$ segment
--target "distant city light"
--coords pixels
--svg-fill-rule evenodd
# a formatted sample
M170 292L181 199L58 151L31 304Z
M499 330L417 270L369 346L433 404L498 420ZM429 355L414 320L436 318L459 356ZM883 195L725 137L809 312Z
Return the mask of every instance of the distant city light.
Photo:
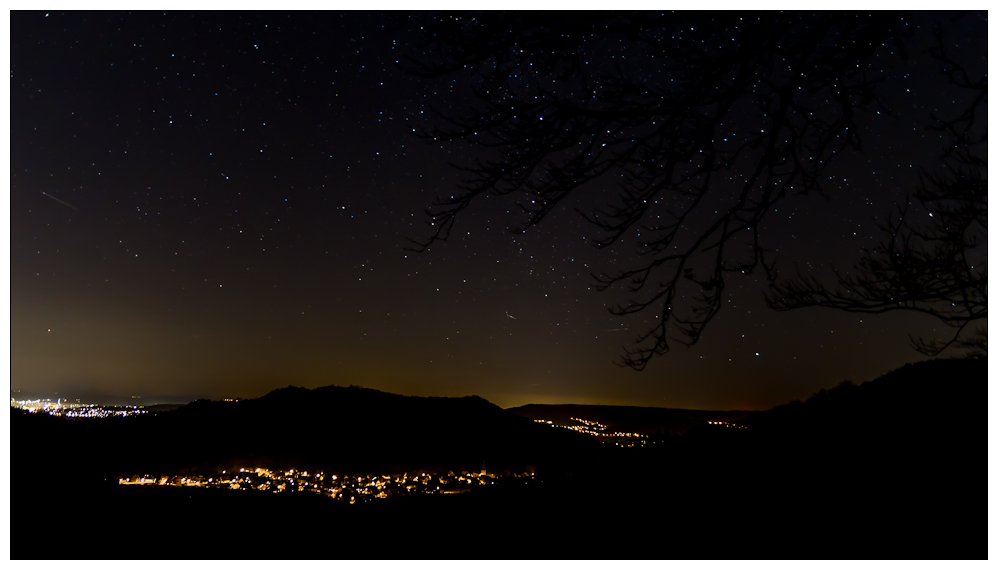
M123 417L149 413L139 406L115 406L95 404L82 404L78 402L71 403L58 399L53 403L50 399L18 400L11 398L11 407L27 411L31 413L42 413L58 417L91 419L96 418Z

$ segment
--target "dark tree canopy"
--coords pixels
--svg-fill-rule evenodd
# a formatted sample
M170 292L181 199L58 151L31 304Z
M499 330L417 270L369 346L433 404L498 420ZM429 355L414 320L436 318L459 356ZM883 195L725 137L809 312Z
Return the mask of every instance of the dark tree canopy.
M917 211L928 216L928 221L921 223L913 222L910 202L882 226L884 238L876 248L865 250L851 273L836 272L836 284L829 286L813 276L800 274L794 279L774 283L767 299L769 306L779 310L816 306L862 313L880 313L899 310L916 311L936 317L954 330L947 340L912 338L915 349L932 357L953 345L979 353L986 352L986 330L982 325L965 333L966 328L987 320L987 259L980 249L986 247L987 207L987 183L977 170L956 170L942 178L926 175L924 184L914 195Z
M814 277L798 273L796 279L775 282L766 301L777 311L816 306L863 313L881 313L900 310L921 312L933 316L954 330L946 339L926 339L911 337L914 348L933 357L952 345L961 348L973 355L986 354L987 284L987 203L986 154L986 128L981 129L980 114L986 110L987 76L974 79L955 61L948 57L940 41L933 55L939 60L953 83L975 94L968 109L956 118L937 120L932 128L947 133L950 143L944 151L938 172L923 172L921 183L911 198L881 225L883 238L877 247L865 250L851 272L836 272L835 284L829 285Z
M471 14L415 15L408 20L422 41L400 62L407 71L427 77L454 76L473 92L472 103L438 112L438 124L416 129L419 135L434 141L465 140L481 148L476 164L454 165L467 175L457 194L438 200L428 211L432 235L416 244L417 250L449 237L459 213L484 194L515 195L525 215L516 232L526 232L581 188L612 181L619 189L594 210L580 213L601 232L594 244L606 248L626 238L637 245L635 265L627 270L597 276L601 290L620 283L628 288L632 300L613 309L617 315L653 311L656 323L627 348L621 363L638 370L676 343L693 345L720 308L726 275L761 270L774 280L775 256L761 238L759 223L780 200L792 195L824 192L821 173L841 151L861 149L857 113L866 110L890 111L877 99L876 86L885 74L877 54L887 48L903 57L910 32L907 15L889 12L858 13L660 13L492 12ZM800 295L797 305L818 304ZM805 289L786 283L786 293Z

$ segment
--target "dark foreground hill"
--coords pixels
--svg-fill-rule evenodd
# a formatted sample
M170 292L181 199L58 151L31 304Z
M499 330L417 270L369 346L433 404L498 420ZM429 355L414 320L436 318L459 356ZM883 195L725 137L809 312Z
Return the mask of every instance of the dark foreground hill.
M860 386L841 385L809 399L745 418L746 430L704 425L642 449L585 448L585 438L549 439L561 432L512 415L480 399L441 401L338 388L327 391L281 390L248 406L202 402L156 417L155 423L132 422L136 434L122 440L95 440L86 449L97 457L126 456L148 461L209 460L214 445L218 456L238 457L256 437L258 453L282 452L272 461L298 461L305 449L292 444L307 424L329 439L363 438L353 424L384 434L371 419L388 410L402 422L391 427L445 437L455 412L468 429L450 443L458 447L476 444L475 453L523 447L540 465L555 465L538 485L469 495L410 497L351 506L314 496L298 497L221 491L81 485L88 472L65 460L68 446L86 444L51 417L12 417L11 557L128 558L846 558L987 558L987 360L934 361L907 366ZM317 393L339 410L320 422L302 399ZM122 447L100 452L101 445L138 445L152 433L148 451L136 455ZM59 470L55 479L24 477L53 456L47 466ZM225 418L224 430L213 436L200 424L207 417ZM519 444L503 443L487 426L496 424ZM25 442L41 443L38 434L47 434L47 447L25 450ZM447 446L428 446L417 453L449 453ZM267 420L259 418L263 410L286 410ZM336 447L332 456L345 456L349 447ZM264 437L273 429L283 434L279 440ZM59 508L39 508L38 497ZM258 429L245 426L250 420L263 422ZM403 445L379 448L393 454ZM420 441L411 433L399 441ZM411 403L420 413L405 412Z

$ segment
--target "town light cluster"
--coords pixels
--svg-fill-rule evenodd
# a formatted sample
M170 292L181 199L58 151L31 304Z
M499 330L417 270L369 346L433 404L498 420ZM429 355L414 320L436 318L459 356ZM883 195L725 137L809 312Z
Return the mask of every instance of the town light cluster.
M479 471L461 471L456 473L452 470L444 474L421 473L417 474L361 475L328 475L322 472L312 472L293 469L275 471L262 468L242 468L237 471L223 471L219 473L191 475L135 476L118 478L119 485L147 485L193 487L238 490L251 490L278 493L313 493L353 504L378 499L417 494L454 494L472 492L475 488L513 481L524 483L534 479L534 472L490 473L483 469Z
M542 423L556 427L567 429L588 435L603 438L610 442L614 443L618 446L625 447L644 446L647 442L649 436L634 432L606 432L606 426L597 422L579 418L571 417L570 419L582 425L563 425L557 424L549 420L539 419L533 420L538 423Z
M729 428L738 429L747 429L747 427L742 425L728 422L724 421L708 421L708 424L721 426Z

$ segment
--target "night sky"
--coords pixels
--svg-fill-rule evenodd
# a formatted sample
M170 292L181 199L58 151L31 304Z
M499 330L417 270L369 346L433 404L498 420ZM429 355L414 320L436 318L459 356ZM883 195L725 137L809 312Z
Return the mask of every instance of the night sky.
M723 309L692 348L677 347L639 372L613 364L653 315L613 316L607 308L628 299L621 289L596 292L591 274L634 265L629 242L601 250L591 246L594 230L574 209L592 207L583 200L560 205L539 226L520 236L508 231L524 218L512 199L492 196L461 213L450 239L418 254L407 250L408 240L430 237L424 209L435 197L453 194L463 174L449 164L472 160L476 149L460 141L440 145L416 137L411 129L435 122L433 110L461 104L462 84L453 78L424 79L404 72L395 63L412 43L407 31L387 26L391 18L375 13L115 13L13 12L11 16L10 179L11 386L24 394L129 398L143 404L257 396L282 386L358 385L412 396L481 396L503 407L534 403L614 404L707 409L767 409L849 380L862 383L903 364L927 359L909 345L909 334L931 336L938 323L921 314L860 315L817 308L777 313L764 304L765 279L759 275L729 276ZM938 66L916 48L904 62L885 44L874 60L890 68L878 92L896 116L870 111L861 118L863 151L845 155L827 169L826 196L789 197L766 219L765 238L779 250L781 269L850 267L862 249L880 239L873 218L882 219L940 153L940 135L925 130L931 114L960 109L959 93L939 81ZM986 63L986 16L959 23L961 45ZM613 180L595 182L587 197L614 196ZM918 13L909 25L923 33L937 16Z

